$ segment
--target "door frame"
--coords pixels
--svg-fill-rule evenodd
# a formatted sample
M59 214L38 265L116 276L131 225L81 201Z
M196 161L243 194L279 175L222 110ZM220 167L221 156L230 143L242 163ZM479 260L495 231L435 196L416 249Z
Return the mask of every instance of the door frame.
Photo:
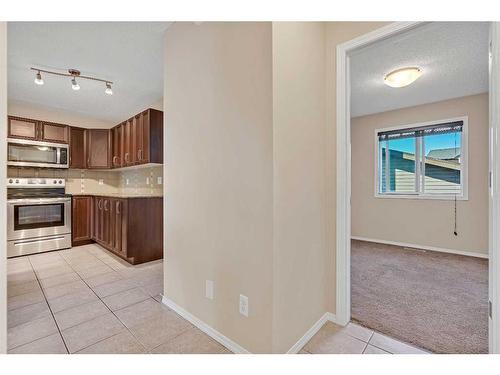
M350 88L349 55L355 50L425 24L427 22L395 22L349 41L338 45L336 49L336 92L337 156L336 167L337 171L336 242L336 321L340 324L345 325L351 320L351 279L350 275L351 263L350 257L351 253L351 151L350 128ZM500 63L500 48L496 48L496 41L500 40L500 23L491 22L491 29L490 87L490 178L492 182L490 189L489 218L490 233L489 246L489 298L492 303L492 317L489 321L489 353L500 353L500 324L498 308L493 301L500 301L500 289L498 285L500 281L500 266L499 262L500 240L500 233L491 229L500 227L500 173L491 173L496 170L500 171L500 140L497 135L500 131L500 125L499 121L500 107L499 77L498 67Z

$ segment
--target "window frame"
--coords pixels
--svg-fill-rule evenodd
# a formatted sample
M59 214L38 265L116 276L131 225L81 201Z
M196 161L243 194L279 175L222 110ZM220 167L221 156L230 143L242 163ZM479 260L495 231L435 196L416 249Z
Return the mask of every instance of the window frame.
M392 199L396 198L409 199L448 200L468 200L468 116L451 118L417 123L380 128L375 129L374 136L374 165L374 186L375 198L385 198ZM462 129L461 148L460 180L461 194L436 194L420 192L418 188L421 184L419 181L419 176L421 179L421 162L416 163L416 179L416 193L405 193L389 192L383 193L379 191L380 176L379 171L381 158L379 153L380 149L378 134L381 132L427 126L440 124L455 121L461 121L463 125ZM422 146L422 142L417 140L416 145L415 154L416 160L419 160Z

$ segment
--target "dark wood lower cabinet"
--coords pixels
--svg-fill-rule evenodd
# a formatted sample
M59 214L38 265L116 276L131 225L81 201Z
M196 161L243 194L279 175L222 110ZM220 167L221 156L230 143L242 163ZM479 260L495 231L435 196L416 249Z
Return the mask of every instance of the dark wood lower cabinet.
M72 199L72 245L77 246L87 244L92 242L92 223L93 201L91 196L74 196Z
M87 205L93 209L86 211L73 211L73 221L80 221L83 214L87 213L90 219L89 228L91 228L91 239L103 247L132 264L138 264L163 258L163 198L159 197L129 198L118 198L102 196L85 197L92 199ZM79 196L72 199L82 198Z

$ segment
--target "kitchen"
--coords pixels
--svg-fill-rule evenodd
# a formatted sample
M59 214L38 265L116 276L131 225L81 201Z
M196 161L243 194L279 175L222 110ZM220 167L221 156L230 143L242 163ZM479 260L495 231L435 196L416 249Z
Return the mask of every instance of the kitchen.
M162 37L168 23L145 22L141 23L75 23L11 22L8 27L8 98L7 143L4 148L7 155L7 207L8 349L9 353L96 353L149 352L167 339L171 329L188 329L188 325L178 318L178 326L161 331L159 341L150 342L152 336L133 333L142 323L121 317L127 309L145 305L148 313L161 317L167 310L160 305L163 288L163 152L164 115L163 110L163 56Z
M162 200L160 192L154 193L154 168L162 164L163 150L161 140L163 136L163 111L148 109L110 129L86 129L34 119L9 116L7 148L8 152L8 257L20 256L39 252L63 249L95 242L133 264L160 259L163 255L162 240ZM147 194L131 192L126 187L105 193L86 189L82 176L86 170L99 170L102 174L105 169L116 170L147 167L147 183L152 191ZM79 169L80 178L72 178L71 169ZM80 186L75 186L75 180L80 180Z

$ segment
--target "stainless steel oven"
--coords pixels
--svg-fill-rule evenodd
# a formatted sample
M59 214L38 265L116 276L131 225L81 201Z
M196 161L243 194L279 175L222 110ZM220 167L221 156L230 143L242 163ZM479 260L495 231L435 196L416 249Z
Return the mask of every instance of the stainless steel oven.
M45 142L15 139L9 138L7 140L8 156L7 165L11 166L30 167L61 168L69 168L68 148L68 144L58 144Z
M8 188L7 231L7 238L8 242L7 251L9 257L67 248L71 247L71 198L64 193L62 180L52 180L48 184L46 179L9 179L8 186L14 184L18 181L16 188ZM29 185L29 187L19 187L19 185ZM37 182L28 183L29 180ZM43 180L43 184L38 182Z

